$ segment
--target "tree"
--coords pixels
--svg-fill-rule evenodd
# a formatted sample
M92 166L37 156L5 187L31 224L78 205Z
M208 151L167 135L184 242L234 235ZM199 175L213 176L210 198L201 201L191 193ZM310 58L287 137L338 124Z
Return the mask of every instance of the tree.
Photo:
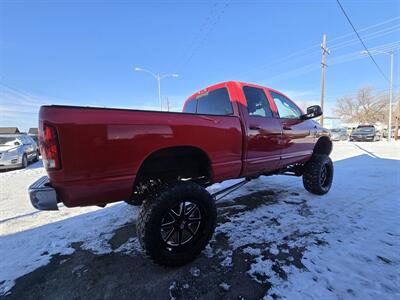
M369 124L374 124L378 122L385 122L387 118L388 104L388 95L384 94L379 96L375 95L374 91L372 87L364 87L360 88L355 98L352 96L345 96L337 100L336 106L333 111L338 116L349 122Z

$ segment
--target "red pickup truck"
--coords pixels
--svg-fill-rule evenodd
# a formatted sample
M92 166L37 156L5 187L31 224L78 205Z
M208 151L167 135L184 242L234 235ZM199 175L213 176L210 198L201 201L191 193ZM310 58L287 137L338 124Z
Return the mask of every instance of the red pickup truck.
M304 186L309 192L321 195L328 192L332 184L333 166L329 156L333 147L328 132L311 119L323 113L318 105L309 107L305 113L285 95L275 90L252 84L230 81L211 86L200 91L188 98L181 113L65 106L41 106L39 120L39 142L44 164L48 174L30 186L29 193L33 207L42 210L56 210L60 201L68 207L94 205L104 206L108 203L124 200L133 205L142 205L137 224L138 237L145 251L156 263L172 266L181 265L195 258L207 245L216 225L216 210L214 198L205 188L214 183L233 178L253 178L263 175L281 174L302 176Z

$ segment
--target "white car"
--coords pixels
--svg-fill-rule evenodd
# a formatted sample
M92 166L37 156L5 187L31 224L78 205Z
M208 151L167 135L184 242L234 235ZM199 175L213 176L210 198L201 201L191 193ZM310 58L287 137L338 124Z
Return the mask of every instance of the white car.
M27 135L21 134L0 134L0 170L18 168L20 167L24 168L28 166L30 162L38 161L40 153L38 147L36 143L32 138Z

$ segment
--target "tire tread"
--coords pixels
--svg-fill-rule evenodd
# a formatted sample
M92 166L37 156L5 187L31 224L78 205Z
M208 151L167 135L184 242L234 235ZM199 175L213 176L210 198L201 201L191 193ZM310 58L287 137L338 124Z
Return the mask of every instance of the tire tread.
M319 179L320 181L320 170L323 165L327 163L330 165L332 172L332 176L333 178L333 165L331 160L328 155L317 154L319 155L313 155L313 157L308 161L304 167L303 176L303 184L306 190L314 194L321 195L326 194L330 189L332 182L332 177L328 188L324 189L320 184Z
M178 182L174 184L164 184L147 199L143 203L138 216L137 223L137 236L146 256L152 260L156 264L165 266L174 267L180 266L187 263L197 257L206 246L211 238L216 225L216 207L211 195L202 187L192 182ZM211 208L209 211L209 218L208 222L211 222L212 229L202 241L198 247L193 247L188 255L183 255L181 259L175 257L172 259L162 255L160 255L160 249L154 246L153 231L151 217L160 208L160 204L164 201L167 201L168 197L175 193L179 194L184 193L199 193Z

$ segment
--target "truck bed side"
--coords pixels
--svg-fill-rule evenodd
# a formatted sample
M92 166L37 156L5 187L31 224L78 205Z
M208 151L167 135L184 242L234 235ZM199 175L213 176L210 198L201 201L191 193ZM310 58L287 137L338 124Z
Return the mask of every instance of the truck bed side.
M61 201L68 206L100 204L127 199L131 196L135 178L142 164L151 154L163 149L177 147L191 147L203 152L209 158L211 175L210 182L217 182L224 179L239 177L242 166L242 135L239 117L235 116L219 116L117 109L89 108L64 106L43 106L40 111L40 126L44 122L56 128L59 139L62 166L60 170L48 170L51 183L57 190Z

